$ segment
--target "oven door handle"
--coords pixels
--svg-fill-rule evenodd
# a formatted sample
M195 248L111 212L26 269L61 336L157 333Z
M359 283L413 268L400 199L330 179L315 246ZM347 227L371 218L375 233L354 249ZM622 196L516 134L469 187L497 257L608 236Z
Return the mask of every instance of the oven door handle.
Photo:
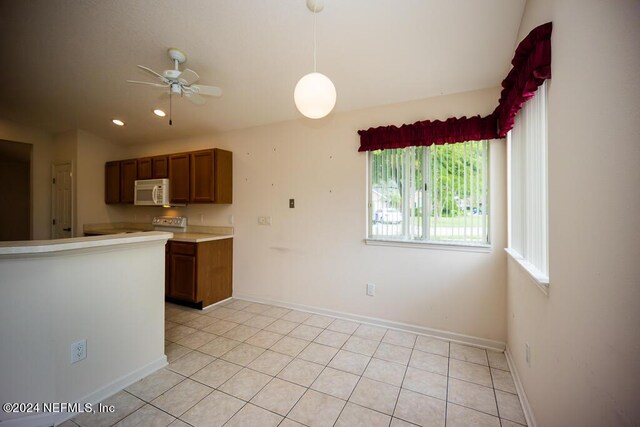
M158 203L157 196L158 190L158 186L154 186L152 192L152 197L154 205L157 205Z

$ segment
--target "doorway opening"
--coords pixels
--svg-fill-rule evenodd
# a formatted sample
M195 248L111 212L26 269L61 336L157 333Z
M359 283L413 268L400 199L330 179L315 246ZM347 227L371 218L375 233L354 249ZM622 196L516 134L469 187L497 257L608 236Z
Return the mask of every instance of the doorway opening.
M3 214L4 219L0 224L0 241L31 240L31 223L32 219L31 210L31 178L32 144L0 140L0 206L4 207Z
M52 212L51 233L52 239L69 238L74 236L73 223L73 166L71 162L56 162L52 164Z

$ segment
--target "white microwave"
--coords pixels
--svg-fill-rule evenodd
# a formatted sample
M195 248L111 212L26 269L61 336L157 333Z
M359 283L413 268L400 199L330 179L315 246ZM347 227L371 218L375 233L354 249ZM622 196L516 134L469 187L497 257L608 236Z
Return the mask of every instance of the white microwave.
M157 206L170 205L169 189L169 179L148 179L146 180L135 180L134 203L136 205Z

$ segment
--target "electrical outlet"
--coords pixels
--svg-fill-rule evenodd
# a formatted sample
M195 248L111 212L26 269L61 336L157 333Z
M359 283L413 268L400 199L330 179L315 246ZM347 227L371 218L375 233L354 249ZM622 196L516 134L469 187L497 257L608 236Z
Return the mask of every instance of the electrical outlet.
M367 286L367 295L370 296L375 296L375 291L376 285L374 284L368 283Z
M258 218L258 223L261 225L271 225L271 217L269 216L261 216L259 217Z
M528 366L531 366L531 351L529 343L525 343L525 356L526 362Z
M85 338L83 340L76 342L71 345L71 362L72 364L84 359L87 357L87 343Z

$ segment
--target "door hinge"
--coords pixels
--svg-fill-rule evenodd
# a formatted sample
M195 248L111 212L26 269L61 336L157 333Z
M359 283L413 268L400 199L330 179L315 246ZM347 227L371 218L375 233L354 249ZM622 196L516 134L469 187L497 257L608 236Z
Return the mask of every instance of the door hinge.
M52 221L52 225L56 225L56 221L54 218Z
M53 185L54 184L56 184L56 180L54 177L52 180Z

